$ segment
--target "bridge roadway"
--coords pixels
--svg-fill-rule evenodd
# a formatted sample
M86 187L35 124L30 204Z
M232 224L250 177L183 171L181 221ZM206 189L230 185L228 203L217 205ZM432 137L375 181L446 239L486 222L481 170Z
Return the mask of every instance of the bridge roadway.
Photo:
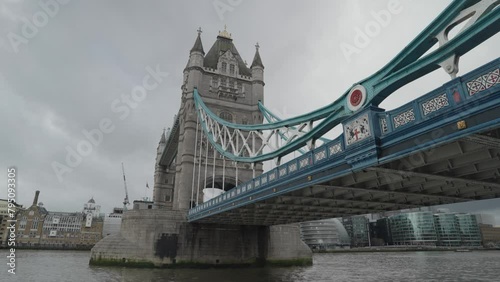
M354 215L495 198L500 198L500 58L493 61L461 77L455 79L419 98L392 111L387 111L374 107L368 107L343 122L344 133L336 139L237 187L188 211L188 221L194 222L252 225L274 225Z

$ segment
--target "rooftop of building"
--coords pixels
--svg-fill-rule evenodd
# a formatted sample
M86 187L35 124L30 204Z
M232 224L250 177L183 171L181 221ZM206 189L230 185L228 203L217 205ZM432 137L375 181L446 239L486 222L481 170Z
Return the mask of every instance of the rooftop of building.
M197 51L204 55L203 66L209 68L214 69L218 69L219 58L227 52L229 51L236 60L238 65L240 75L251 76L252 72L240 55L233 42L232 34L228 32L226 27L222 32L220 30L215 42L206 54L203 47L201 36L201 27L198 31L198 35L192 48L191 52ZM251 67L259 66L263 68L264 67L258 50L260 45L256 44L256 53L253 60Z

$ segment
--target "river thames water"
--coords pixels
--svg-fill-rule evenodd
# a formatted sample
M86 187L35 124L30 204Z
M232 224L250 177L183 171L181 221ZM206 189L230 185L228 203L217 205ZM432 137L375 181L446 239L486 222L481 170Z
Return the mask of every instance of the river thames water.
M305 267L265 268L216 269L133 269L118 267L104 267L88 266L89 252L79 251L45 251L17 250L16 275L7 274L6 260L7 250L0 250L0 254L3 260L0 281L44 282L73 281L89 282L94 281L132 281L149 282L155 281L182 282L187 281L212 282L279 282L326 281L500 281L500 251L446 252L413 252L391 253L355 253L315 254L313 258L314 266Z

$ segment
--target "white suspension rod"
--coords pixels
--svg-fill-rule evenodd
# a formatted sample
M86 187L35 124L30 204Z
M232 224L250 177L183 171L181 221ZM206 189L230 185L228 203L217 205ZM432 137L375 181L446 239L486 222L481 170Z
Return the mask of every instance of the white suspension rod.
M238 186L238 164L239 163L235 162L235 165L236 169L235 167L236 177L236 182L235 187Z
M222 156L223 162L223 168L222 172L223 170L222 186L223 191L225 191L225 158L226 157Z
M198 135L199 123L199 119L197 118L196 134L194 146L196 148L194 148L195 150L193 158L193 169L192 184L191 199L190 204L190 208L193 208L194 200L194 193L196 169L196 163L197 149Z
M198 175L197 188L196 201L196 205L198 205L199 201L199 189L200 185L201 169L201 163L202 151L203 147L202 144L203 139L203 135L201 135L200 138L200 145L199 154L198 171Z
M207 139L206 147L205 152L206 150L205 163L205 169L204 178L205 176L204 183L204 187L202 188L206 188L207 182L207 174L208 162L208 158L209 144L208 135L206 139Z
M212 149L214 149L213 152L213 167L212 184L212 188L215 188L215 168L216 158L216 154L217 152L215 148Z

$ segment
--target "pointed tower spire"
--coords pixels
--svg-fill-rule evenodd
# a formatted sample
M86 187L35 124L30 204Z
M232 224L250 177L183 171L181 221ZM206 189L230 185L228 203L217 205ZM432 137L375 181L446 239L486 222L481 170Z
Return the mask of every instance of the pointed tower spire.
M260 67L264 69L264 65L263 64L260 56L259 51L260 46L258 42L255 46L256 48L256 52L252 63L251 68L258 67Z
M198 34L198 35L194 45L192 49L191 48L191 52L195 52L196 51L201 52L204 56L205 54L205 52L204 52L202 43L201 38L201 33L203 32L201 28L201 27L197 30Z
M160 144L162 144L166 143L165 128L163 130L162 136L161 134Z
M255 46L256 48L256 52L253 61L251 65L252 79L252 95L255 100L264 103L264 90L263 88L265 84L264 81L264 66L261 58L259 52L260 47L258 42ZM262 123L262 120L258 121Z

